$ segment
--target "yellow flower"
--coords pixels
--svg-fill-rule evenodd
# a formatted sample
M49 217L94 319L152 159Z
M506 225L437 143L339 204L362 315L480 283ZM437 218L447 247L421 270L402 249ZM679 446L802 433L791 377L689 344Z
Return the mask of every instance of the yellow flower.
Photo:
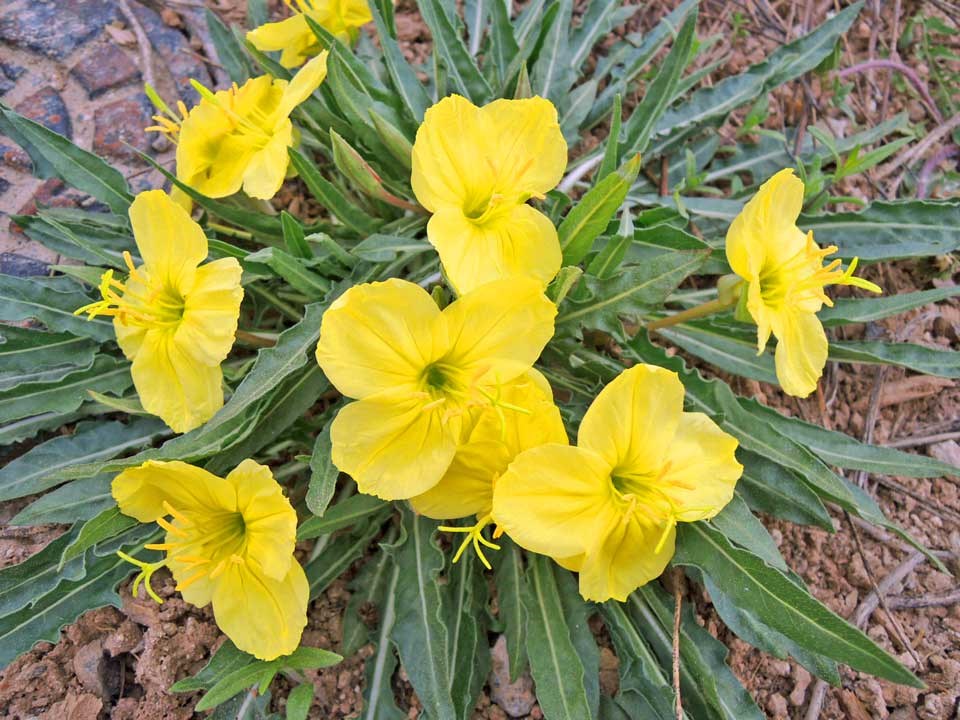
M290 0L285 1L295 14L282 21L265 24L247 33L247 38L259 51L283 51L279 62L286 68L299 67L307 58L319 54L321 47L306 20L307 15L342 42L351 43L357 39L358 28L373 20L366 0L296 0L297 9Z
M144 523L156 522L166 531L165 542L145 547L166 552L166 557L158 563L146 563L121 555L141 568L133 593L144 579L148 593L160 603L150 586L150 575L165 564L170 569L185 600L200 608L211 603L217 624L238 648L266 661L292 652L298 647L306 616L309 588L305 573L293 556L297 521L296 514L268 467L246 459L223 479L187 463L148 461L141 466L125 470L112 481L112 494L122 512Z
M166 121L168 133L177 138L177 179L211 198L230 196L242 189L251 197L268 200L279 190L287 173L289 160L287 148L294 145L294 129L289 117L295 108L312 94L325 78L327 53L323 52L307 64L289 81L262 76L248 80L244 85L212 93L195 84L202 95L201 101L191 109L177 131L173 121Z
M388 499L403 499L422 494L438 483L452 462L458 445L470 429L470 411L483 406L502 405L498 395L500 387L528 371L553 333L556 308L543 294L540 284L528 278L491 283L458 299L441 311L427 292L411 282L394 279L385 282L357 285L346 291L324 314L316 358L330 381L345 396L357 399L340 410L331 427L332 459L336 466L353 477L362 492Z
M472 543L482 562L489 568L489 564L480 549L480 545L500 549L482 537L481 531L491 522L493 494L496 481L521 451L548 443L567 444L567 437L559 411L553 401L550 386L539 372L533 370L503 387L498 406L482 408L465 442L458 448L451 464L437 485L426 492L411 498L410 503L416 512L435 519L453 519L475 515L479 521L472 527L444 527L446 531L467 533L466 537L453 559L455 563L466 547Z
M103 299L75 311L92 317L111 314L119 346L132 364L132 377L145 411L160 416L175 432L186 432L206 422L223 404L221 364L233 345L243 292L240 286L241 267L235 258L223 258L200 266L208 253L206 236L185 210L158 189L140 193L131 205L129 213L136 243L144 264L135 268L129 253L124 253L130 275L125 283L116 279L112 270L103 273L100 290Z
M625 371L604 388L583 417L576 447L550 443L524 451L513 461L494 487L493 520L522 547L554 557L563 567L580 572L580 595L589 600L625 599L633 590L660 575L673 555L676 524L714 517L730 499L743 468L733 456L738 443L704 414L683 412L683 387L675 373L651 365L639 365Z
M762 353L772 332L778 341L775 353L776 374L783 390L790 395L805 397L815 390L827 358L828 344L822 325L816 315L823 305L834 305L823 290L828 285L851 285L879 293L881 289L874 283L852 276L858 262L855 257L845 272L840 268L841 260L837 258L824 267L824 257L838 251L836 245L821 249L814 241L812 232L805 234L795 225L803 204L804 185L789 169L784 169L765 182L732 223L726 236L726 255L731 268L747 283L744 296L746 309L758 327L758 355Z
M559 182L566 166L568 149L558 126L557 111L549 101L539 97L515 100L502 99L480 108L461 96L448 96L428 110L415 138L412 161L412 187L420 203L433 214L428 225L428 238L438 252L450 282L459 294L493 280L521 276L533 277L545 285L557 274L562 257L556 230L550 219L526 203L531 197L540 199Z

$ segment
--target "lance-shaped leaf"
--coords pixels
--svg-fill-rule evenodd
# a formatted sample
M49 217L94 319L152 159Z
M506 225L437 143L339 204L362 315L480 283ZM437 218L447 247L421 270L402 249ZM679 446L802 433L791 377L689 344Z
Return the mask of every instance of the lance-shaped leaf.
M125 215L133 199L123 175L97 156L76 146L63 136L19 114L0 102L0 130L23 146L34 162L35 171L39 177L58 176L69 185L105 203L118 215Z
M949 286L928 290L876 297L862 298L842 298L835 300L835 307L825 307L817 314L824 326L831 326L855 323L865 323L889 317L906 311L960 295L960 286Z
M38 330L9 326L0 326L0 391L21 383L38 382L56 382L72 371L88 367L92 364L98 345L92 339L80 337L65 333L49 333Z
M369 5L375 23L383 54L384 62L390 75L394 88L404 103L412 120L416 123L422 122L424 113L430 102L412 67L406 61L393 34L389 32L385 15L374 1ZM392 13L392 7L387 10Z
M363 565L350 584L351 595L343 615L341 652L346 656L351 656L371 639L371 629L360 613L366 614L371 607L378 609L379 631L383 631L387 604L392 602L392 589L395 590L396 576L396 567L389 555L381 549ZM396 528L392 527L382 544L389 545L396 540Z
M725 537L705 523L683 523L678 528L678 544L674 563L697 567L739 605L754 613L765 624L791 638L810 651L818 653L859 670L914 687L924 687L917 678L863 633L832 612L779 571L771 567L748 551L735 548Z
M331 213L347 227L361 235L368 235L375 232L381 223L373 219L363 210L351 204L337 188L319 173L315 165L296 149L290 148L289 153L293 165L314 197Z
M750 551L773 567L786 573L790 571L770 534L761 522L754 516L749 507L739 494L735 493L730 501L719 514L710 520L710 525L732 542Z
M497 592L498 618L502 625L507 647L510 669L510 680L515 683L525 669L527 662L525 634L526 619L522 596L524 589L524 574L521 550L509 537L504 536L500 542L502 550L495 555L495 585Z
M138 449L151 442L171 433L162 422L153 418L137 418L126 424L116 421L97 423L86 423L79 425L73 435L56 437L35 446L0 469L0 501L40 492L62 482L53 476L59 470L76 463L85 463L114 457L128 451Z
M79 285L72 279L62 277L50 278L25 278L0 274L0 320L11 322L35 319L42 323L51 331L65 332L103 342L114 338L114 332L111 323L101 318L90 320L74 314L77 309L91 302L91 297L82 292Z
M79 529L75 526L72 530L51 541L45 547L22 562L0 569L0 617L8 615L27 606L57 586L61 581L81 579L85 571L85 562L83 557L79 557L72 561L61 566L60 559L64 550L76 539Z
M400 577L396 591L396 617L391 633L391 638L398 649L401 661L426 713L435 720L458 717L451 694L450 639L446 624L443 596L436 580L444 565L444 555L436 545L432 537L437 526L435 522L401 507L402 523L405 539L390 550L400 571Z
M317 597L338 577L366 552L374 538L379 534L383 516L355 526L351 531L338 536L332 540L328 537L321 538L319 552L315 549L313 558L304 568L308 579L311 598Z
M83 554L86 550L103 541L114 537L138 524L136 519L123 514L116 505L107 508L83 524L76 539L64 549L60 562L60 567L71 560Z
M111 475L100 475L73 481L42 495L24 508L9 521L12 526L27 526L56 523L72 523L89 520L115 503L110 491Z
M558 228L558 235L563 253L563 265L575 265L582 261L589 252L595 240L606 228L623 202L640 169L640 157L636 156L625 163L614 173L608 175L582 197L576 205L572 208Z
M926 374L950 378L960 377L960 352L934 348L908 343L888 343L880 341L836 341L829 344L829 359L837 361L890 365L900 366Z
M468 552L454 565L449 569L445 606L449 633L451 693L458 717L462 720L469 720L489 673L491 662L490 649L487 639L486 607L488 598L487 583L481 566L476 556Z
M492 90L478 68L453 21L452 15L455 9L438 0L418 0L418 6L422 16L429 29L434 42L434 51L442 61L455 91L463 95L476 104L483 104L490 100L493 94Z
M577 77L576 69L571 63L572 58L568 46L568 38L571 24L572 4L571 0L560 0L557 4L556 17L545 34L530 75L530 83L535 95L549 99L557 106Z
M801 214L797 224L804 230L813 230L816 240L821 246L838 245L840 256L847 258L858 257L864 261L875 261L899 258L947 254L960 248L960 201L911 200L890 202L876 201L861 212L844 212L810 216Z
M584 683L584 666L573 643L560 598L552 560L542 555L531 555L529 561L524 596L524 602L527 618L526 635L527 649L532 675L537 688L537 698L545 716L553 720L585 720L594 717Z
M397 707L391 680L398 663L394 647L390 639L396 617L396 591L400 576L400 567L392 562L384 601L379 620L380 624L375 639L376 647L374 655L365 662L364 706L361 717L364 720L404 720L408 715ZM382 552L383 557L389 557L388 553Z
M688 603L681 608L680 649L681 692L685 711L693 718L707 718L719 720L762 720L765 716L725 662L729 649L697 623ZM656 653L665 672L672 665L672 640L674 605L671 598L655 583L650 583L637 590L628 600L629 610Z
M818 526L830 532L834 531L832 520L817 495L791 471L762 456L741 448L737 452L737 457L744 467L744 472L737 484L737 492L752 509L801 524Z
M298 528L297 535L298 540L308 539L329 534L339 529L357 524L377 514L381 513L390 506L382 500L372 495L357 494L339 502L327 509L322 517L312 517L303 522Z

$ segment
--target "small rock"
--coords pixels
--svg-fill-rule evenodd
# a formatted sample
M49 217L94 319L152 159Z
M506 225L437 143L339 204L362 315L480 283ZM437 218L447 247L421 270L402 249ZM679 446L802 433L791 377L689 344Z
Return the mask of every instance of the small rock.
M619 689L619 660L609 648L600 648L599 665L600 674L599 681L601 692L606 695L612 697L616 695Z
M62 97L53 87L45 86L22 101L14 109L26 117L39 123L63 136L68 138L72 138L72 127L68 110Z
M782 677L788 677L791 673L791 665L788 661L782 660L776 660L770 662L769 666L773 673Z
M137 80L141 76L138 68L126 53L114 44L104 44L89 53L76 64L71 71L92 100L108 90Z
M953 440L928 445L928 449L931 455L935 458L953 466L960 467L960 443Z
M787 700L781 694L777 693L769 696L766 706L769 715L774 718L789 718Z
M492 667L489 682L491 699L511 717L516 718L524 717L530 714L536 700L533 690L533 682L528 672L524 672L514 683L510 683L510 674L509 661L505 636L500 635L491 651L492 661Z
M866 710L854 692L848 689L842 689L839 695L840 703L846 712L845 717L849 720L872 720L870 715Z
M146 152L150 149L151 138L144 132L144 128L151 124L150 111L145 102L133 99L122 99L97 108L94 117L95 132L93 149L95 153L115 159L135 160L138 156L134 149Z
M811 681L811 675L807 670L797 664L793 670L793 676L795 683L794 687L789 697L790 704L796 707L803 706L805 703L807 691Z
M73 667L77 678L84 688L100 698L108 698L109 694L106 681L106 659L103 649L102 641L98 639L90 642L80 648L73 659Z
M75 694L71 692L61 701L54 704L42 717L46 720L98 720L100 713L103 708L103 703L101 699L91 694Z
M133 651L143 641L143 634L139 627L133 622L125 619L117 629L108 636L104 642L104 650L108 652L111 657L115 657L121 654Z
M892 711L887 720L918 720L918 716L914 707L910 706L909 707L903 706L905 707L899 707Z

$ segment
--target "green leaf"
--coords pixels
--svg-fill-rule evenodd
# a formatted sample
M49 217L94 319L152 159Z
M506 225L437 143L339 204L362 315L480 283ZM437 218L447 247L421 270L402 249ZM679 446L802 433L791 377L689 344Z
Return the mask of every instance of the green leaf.
M599 712L599 698L600 694L599 681L600 671L598 646L589 625L589 618L596 613L596 606L584 600L579 593L578 579L572 574L554 567L554 576L559 592L559 596L567 626L570 632L570 637L579 657L584 670L584 687L590 709L591 717L597 717Z
M865 262L910 257L921 257L951 253L960 248L960 201L911 200L890 202L876 201L859 213L845 212L811 216L801 215L797 223L803 230L812 230L819 246L836 245L842 258L858 257Z
M574 68L579 68L588 57L592 48L612 30L629 20L639 9L640 5L630 5L626 7L620 7L620 2L610 2L603 0L592 0L583 14L579 25L572 34L569 44L570 65Z
M817 495L791 471L759 455L740 448L736 455L744 466L744 472L737 484L737 492L752 509L800 524L818 526L830 532L834 531L832 520Z
M561 111L559 117L559 123L563 134L570 145L576 145L580 140L578 129L595 102L598 86L596 81L591 79L578 86L567 95L561 102Z
M388 504L373 495L357 494L339 502L326 510L322 517L310 517L300 525L297 532L297 540L303 540L329 534L339 529L356 524L381 512L387 508Z
M531 555L523 599L527 617L526 642L531 671L537 690L537 698L545 716L553 720L584 720L593 717L584 684L584 667L571 637L554 572L553 560L541 555Z
M720 720L762 720L765 716L730 669L726 662L728 648L699 625L689 604L681 608L680 643L681 693L685 710L692 718L716 718ZM628 600L630 611L652 646L665 670L671 667L674 602L656 583L650 583L636 590Z
M332 445L330 437L330 428L329 423L316 438L310 461L310 476L305 501L310 512L319 517L323 516L332 498L340 472L332 462Z
M881 474L918 477L960 476L960 469L930 457L912 454L891 448L866 444L844 434L807 423L799 419L783 416L777 411L745 398L740 398L740 404L760 422L771 425L781 433L794 438L806 446L828 464L847 469L856 469Z
M6 616L27 606L53 589L63 580L77 580L83 577L85 570L84 558L77 558L60 568L60 560L63 550L75 540L78 532L77 527L50 542L42 549L18 564L8 566L0 570L0 617Z
M449 569L444 605L449 633L449 645L450 691L456 710L456 716L462 720L469 720L489 674L491 662L490 649L487 637L486 609L488 598L487 582L479 562L474 554L468 552Z
M350 203L336 187L322 176L313 163L297 150L289 147L289 152L293 166L301 177L311 194L331 213L336 217L348 228L361 235L368 235L375 232L381 223L371 217L364 211Z
M678 544L674 560L675 564L695 566L706 574L736 602L754 613L761 621L812 651L849 665L855 669L913 687L923 687L922 683L909 671L879 647L863 633L829 610L781 572L770 567L750 552L733 547L727 539L704 523L683 523L678 528Z
M657 332L677 346L727 372L774 385L778 385L772 352L756 355L756 330L749 330L749 338L745 335L746 331L734 334L729 327L706 320L694 320L674 326L660 329Z
M377 33L383 53L383 58L392 81L393 86L409 112L412 120L416 123L422 122L425 110L431 104L428 97L414 71L404 57L394 36L389 31L384 14L374 1L369 6L377 29Z
M346 657L352 655L370 640L370 629L361 617L361 612L372 606L378 609L382 629L386 604L391 601L388 595L395 569L388 553L379 549L361 568L350 584L351 595L343 615L341 651ZM391 544L396 538L395 528L391 528L391 533L382 544Z
M392 262L404 255L415 255L432 250L431 245L422 239L390 235L374 234L365 238L350 250L351 254L362 260L373 262Z
M163 423L153 418L132 419L127 425L116 421L97 423L86 423L77 427L73 435L56 437L35 446L0 469L0 501L41 492L61 482L53 476L58 470L77 463L87 463L114 457L128 451L139 448L171 433Z
M776 544L765 527L752 513L747 504L738 494L734 494L731 500L720 513L710 520L711 526L732 542L748 550L771 566L785 573L790 572Z
M295 257L308 260L313 257L313 253L308 243L306 242L304 229L300 222L286 211L284 209L280 214L284 241L290 254Z
M194 692L200 690L209 690L222 678L238 670L258 662L253 656L239 650L228 638L217 650L204 667L194 676L180 680L172 685L170 691L178 693Z
M960 377L960 352L934 348L908 343L890 343L879 341L834 341L829 344L829 360L859 363L894 365L914 370L925 374L951 378Z
M15 322L31 319L36 319L52 331L65 332L103 342L115 338L112 324L102 319L89 320L73 313L79 308L90 303L92 299L80 290L80 286L70 278L24 278L0 274L0 320Z
M81 555L88 549L100 542L116 536L139 523L135 518L123 514L117 506L113 506L106 509L93 518L84 523L80 530L78 537L65 548L60 561L61 567L72 559Z
M64 414L55 412L39 414L0 426L0 446L12 444L33 437L41 431L55 429L83 418L92 412L95 403L89 403L81 407L79 412Z
M217 53L217 57L229 76L232 82L242 85L250 76L245 53L242 46L238 41L232 30L226 26L214 12L206 8L205 17L210 36Z
M658 122L671 103L686 68L692 58L696 34L697 10L696 5L687 16L674 42L670 52L661 64L656 76L647 88L640 103L633 111L624 128L626 137L621 150L621 155L626 156L643 153L647 148L649 141Z
M38 330L9 326L0 326L0 391L21 383L38 382L56 382L72 371L81 368L88 368L92 364L98 345L90 339L78 337L65 333L49 333Z
M556 5L557 17L547 30L530 75L530 82L535 94L548 99L555 105L559 105L576 79L576 68L570 64L571 57L568 48L568 39L571 22L572 10L572 0L560 0Z
M307 720L308 715L314 698L315 689L311 681L309 680L296 686L288 695L286 707L286 720Z
M583 293L570 294L556 321L558 327L567 323L612 332L619 332L621 325L620 317L624 316L636 321L640 315L661 305L669 294L689 275L696 271L706 260L710 252L708 248L684 250L670 248L672 233L662 228L653 228L648 234L662 234L664 245L658 248L659 252L649 256L646 262L624 265L621 273L609 279L602 279L586 276L579 288L586 288L586 298ZM651 239L647 244L654 248L655 242Z
M654 134L682 138L684 132L692 128L701 128L710 122L726 116L735 109L753 100L776 87L813 69L831 52L841 36L851 25L859 13L863 3L858 2L845 8L808 34L775 50L765 61L752 66L745 72L727 77L711 87L698 90L685 102L665 113L656 127ZM653 152L662 152L667 144L661 140Z
M833 326L854 323L865 323L889 317L906 311L960 295L960 286L950 286L928 290L873 298L841 298L836 300L834 307L825 307L817 314L824 326Z
M120 608L121 600L115 589L122 580L131 574L132 566L113 554L92 562L88 561L86 574L81 578L63 580L52 590L38 597L33 604L7 616L0 618L0 666L5 666L18 655L41 641L58 642L62 627L76 620L80 615L88 610L109 605Z
M322 299L329 291L332 285L330 281L309 269L310 261L300 257L295 257L278 248L269 247L250 254L245 257L245 261L259 263L267 266L288 283L296 290L302 293L312 300Z
M391 633L391 638L397 647L401 661L426 714L437 720L457 717L456 710L451 696L450 639L444 620L443 598L436 580L444 565L444 555L438 548L432 538L436 527L436 523L401 506L402 526L406 536L405 542L391 550L400 573L396 591L396 617Z
M30 526L55 523L72 523L89 520L115 503L111 494L112 475L98 475L93 477L73 481L40 496L24 508L9 521L12 526Z
M440 0L418 0L417 4L424 21L427 25L434 43L434 51L441 59L455 90L477 104L484 104L492 98L493 92L471 56L458 30L452 22L451 14L455 10L448 7Z
M133 199L123 175L97 156L76 146L66 138L27 118L0 102L0 128L25 149L34 161L36 173L44 178L54 174L71 186L103 202L119 215L125 215Z
M380 624L376 639L376 652L365 663L364 707L362 716L363 720L405 720L408 715L397 707L391 680L397 665L397 658L390 638L396 618L396 591L400 575L400 569L398 565L391 563L392 567L389 577L384 604L380 614ZM383 557L389 557L388 552L382 552Z
M490 2L491 19L490 32L490 63L496 76L496 84L500 89L500 95L506 95L506 86L511 78L507 77L506 71L516 57L520 56L520 50L510 20L508 6L504 3Z
M55 383L26 383L0 392L0 424L45 412L69 413L78 409L87 397L86 393L90 390L120 394L132 384L129 363L110 356L99 356L90 368L72 372Z
M633 157L615 172L602 179L595 187L591 188L570 211L558 228L558 235L563 253L563 265L575 265L584 259L598 236L603 232L622 204L640 169L640 157Z
M617 698L617 704L626 709L628 720L636 718L652 718L656 720L674 720L676 716L674 709L674 693L670 682L664 674L659 662L648 646L645 639L632 619L625 610L625 605L617 601L607 601L601 607L601 612L616 649L619 660L620 692Z
M613 108L611 112L610 126L602 160L595 177L595 182L599 182L612 173L619 163L620 155L619 151L622 119L622 99L620 94L616 94L613 99Z
M310 588L310 597L317 597L338 577L366 552L372 541L380 532L380 527L385 519L386 513L382 513L379 517L374 517L370 521L356 525L353 529L331 540L329 536L322 538L318 541L319 554L314 548L314 555L305 568Z
M506 535L501 541L501 551L495 555L495 586L497 590L498 617L504 628L510 668L510 679L513 683L522 675L527 663L526 647L524 631L527 622L522 597L524 588L523 563L521 549Z

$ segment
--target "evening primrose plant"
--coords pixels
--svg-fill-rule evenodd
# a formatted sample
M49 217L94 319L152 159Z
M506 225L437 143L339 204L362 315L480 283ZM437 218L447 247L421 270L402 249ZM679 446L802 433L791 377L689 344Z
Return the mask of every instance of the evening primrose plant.
M174 594L210 612L227 639L202 671L171 686L174 692L204 692L198 711L228 702L270 713L272 678L299 685L285 702L308 712L312 689L301 670L333 664L365 647L364 718L405 718L410 710L392 691L401 666L427 718L469 718L487 680L493 635L504 635L512 678L529 671L546 719L678 717L735 720L764 717L725 662L726 649L699 624L684 588L707 587L715 614L735 635L838 685L841 665L915 687L920 681L883 648L816 600L790 570L755 512L832 531L838 510L914 542L844 470L936 478L958 470L931 458L870 445L738 395L736 377L767 384L764 396L827 394L831 362L889 365L952 378L960 375L955 351L864 337L863 324L951 297L954 287L896 295L873 264L950 252L960 247L960 205L955 201L879 201L855 213L834 210L832 179L851 170L843 155L879 158L905 117L822 143L824 128L771 130L723 146L717 126L809 71L828 72L834 49L862 8L853 4L741 74L701 87L696 1L685 0L642 35L622 29L639 8L593 0L575 17L570 0L502 3L418 1L434 45L427 63L412 66L401 52L392 2L298 2L274 19L254 0L255 28L228 28L211 13L208 22L231 87L198 90L196 103L160 100L156 127L177 142L174 165L156 164L155 188L134 194L119 170L0 103L0 128L29 153L38 176L56 176L94 199L78 208L46 208L13 218L25 234L68 259L39 276L0 276L0 439L9 460L0 471L0 500L37 496L12 519L13 525L64 524L70 529L24 563L0 570L0 662L9 662L94 607ZM322 649L302 645L313 602L344 574L351 594L338 634ZM600 692L596 633L610 641L619 661L619 689L613 697Z

